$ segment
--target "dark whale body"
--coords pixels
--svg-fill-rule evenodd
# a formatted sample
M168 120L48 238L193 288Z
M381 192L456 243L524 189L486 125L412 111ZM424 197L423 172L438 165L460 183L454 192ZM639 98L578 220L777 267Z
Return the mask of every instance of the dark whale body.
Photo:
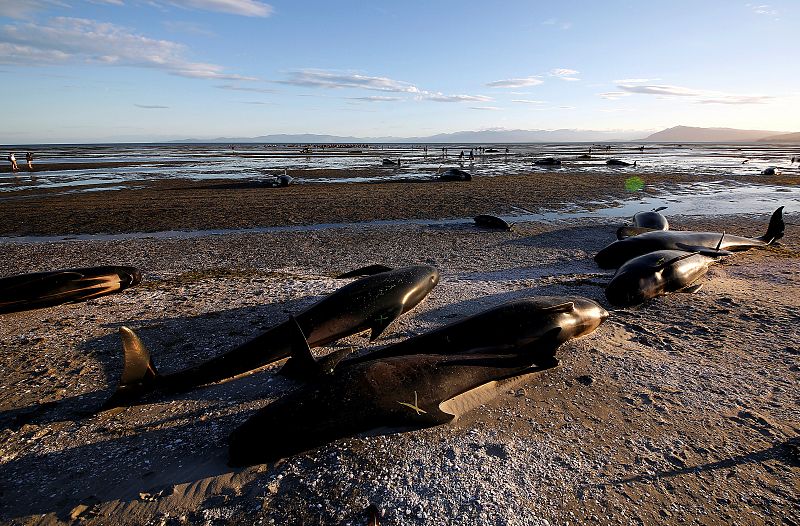
M602 268L618 268L626 262L638 256L659 250L681 250L691 252L702 252L707 249L718 249L730 251L738 251L769 245L783 237L785 226L782 215L783 207L779 207L772 215L767 231L764 235L757 238L750 238L720 233L684 231L651 231L616 241L601 250L594 258L596 263Z
M704 254L673 250L660 250L636 257L621 266L606 288L605 295L612 305L624 307L636 305L655 297L677 291L689 291L694 292L700 288L694 284L706 274L710 265L717 260L709 252ZM719 256L728 255L730 252L718 251Z
M137 268L122 266L97 266L99 267L79 268L26 274L0 278L0 314L29 310L82 301L124 290L141 282L141 273Z
M320 446L334 440L362 433L388 429L412 429L447 423L505 390L523 375L557 365L554 357L557 347L566 340L593 332L609 314L595 302L581 297L539 297L511 302L439 329L365 355L344 360L328 371L314 370L316 381L262 409L231 434L229 452L231 465L248 465L274 460ZM310 358L305 361L313 367L314 361Z
M439 281L438 270L430 266L412 266L380 273L360 279L346 285L285 322L270 329L261 335L222 355L193 367L175 373L158 375L147 350L132 330L120 328L123 343L125 364L119 387L106 406L126 405L150 391L185 391L201 385L224 380L258 368L291 355L295 347L321 346L341 338L371 329L371 340L376 339L395 319L421 302Z

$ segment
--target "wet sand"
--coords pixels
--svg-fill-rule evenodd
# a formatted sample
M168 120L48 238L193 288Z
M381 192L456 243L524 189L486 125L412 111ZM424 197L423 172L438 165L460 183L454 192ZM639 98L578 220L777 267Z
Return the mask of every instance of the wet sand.
M430 219L471 217L480 214L518 214L521 209L532 211L558 210L571 205L590 207L643 194L648 195L683 183L699 181L695 177L671 174L646 175L642 192L633 193L625 189L625 180L636 175L626 171L615 174L599 174L537 171L530 174L475 178L469 182L404 182L291 185L285 188L268 188L259 182L222 180L198 181L176 180L137 181L128 188L99 192L64 193L64 188L25 190L0 195L0 236L45 235L223 229L322 223L353 222L388 219ZM387 171L377 168L369 170L309 170L290 172L295 178L368 176ZM797 184L797 177L731 177L730 180L761 184Z

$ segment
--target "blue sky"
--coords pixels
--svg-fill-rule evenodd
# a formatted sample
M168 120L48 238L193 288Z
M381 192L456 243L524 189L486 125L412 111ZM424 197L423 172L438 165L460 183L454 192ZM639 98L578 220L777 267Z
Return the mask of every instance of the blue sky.
M679 124L793 131L800 131L800 72L796 58L800 43L800 3L793 0L767 4L730 1L516 1L490 2L409 0L394 2L215 0L0 0L0 92L5 108L0 143L150 140L191 137L252 136L276 133L322 133L364 136L413 136L489 128L530 129L655 130Z

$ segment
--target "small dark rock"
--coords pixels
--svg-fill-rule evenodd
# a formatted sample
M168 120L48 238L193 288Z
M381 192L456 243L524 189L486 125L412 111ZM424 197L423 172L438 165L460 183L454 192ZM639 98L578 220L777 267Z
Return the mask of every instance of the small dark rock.
M587 386L591 385L594 381L593 377L589 375L583 375L578 377L577 376L576 380L583 385Z

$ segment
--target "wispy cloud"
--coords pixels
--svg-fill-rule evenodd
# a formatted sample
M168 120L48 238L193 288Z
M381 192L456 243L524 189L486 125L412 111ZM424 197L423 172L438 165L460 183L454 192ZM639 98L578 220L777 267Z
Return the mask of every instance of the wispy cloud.
M349 97L350 100L354 100L368 102L388 102L404 100L400 97L384 96L365 96L363 97Z
M695 98L697 103L706 104L727 104L736 105L759 104L766 103L776 98L774 96L764 95L748 95L732 94L708 90L702 90L678 86L668 85L642 85L620 84L618 88L627 92L639 94L654 95L666 98L678 97Z
M541 79L535 76L499 80L487 83L486 86L494 88L517 88L535 86L539 85L543 83Z
M168 3L177 6L193 9L211 11L251 17L267 17L271 15L273 11L272 6L255 0L168 0Z
M620 79L612 81L616 84L638 84L652 82L662 80L658 78L629 78L627 79Z
M767 4L751 4L749 3L745 6L750 8L754 13L758 15L769 16L775 16L779 15L778 10Z
M240 86L232 84L228 84L224 85L219 85L215 87L222 89L236 91L250 92L263 93L276 93L277 90L269 88L264 88L245 86Z
M236 101L242 104L253 105L271 105L275 104L273 102L261 101Z
M278 83L299 86L334 89L345 88L359 88L376 91L408 93L421 93L417 87L409 83L384 77L378 77L355 74L334 72L318 70L302 70L291 72L288 79L273 81Z
M58 17L45 24L29 23L4 26L0 28L0 63L27 65L81 63L97 65L137 67L159 69L175 75L191 78L235 80L257 80L251 77L226 73L223 67L213 64L189 61L184 56L187 50L182 44L166 40L157 40L133 33L126 28L114 24L79 18Z
M56 0L4 0L0 2L0 17L6 17L16 19L29 19L36 13L55 6L62 7L67 7L67 4Z
M470 109L476 110L497 111L501 111L505 108L490 106L471 106Z
M608 92L600 93L599 96L604 99L611 100L617 100L623 97L631 96L631 93L623 91L612 91Z
M495 100L491 97L478 95L446 95L439 93L432 93L424 96L423 99L438 102L489 102Z
M581 80L575 76L579 74L579 71L573 69L563 68L555 68L550 71L549 75L566 81L576 81Z
M169 109L169 106L159 105L152 105L138 104L134 104L134 106L143 109Z
M545 104L548 102L540 100L520 99L513 99L512 102L517 103L530 104L534 104L538 105L541 104Z

